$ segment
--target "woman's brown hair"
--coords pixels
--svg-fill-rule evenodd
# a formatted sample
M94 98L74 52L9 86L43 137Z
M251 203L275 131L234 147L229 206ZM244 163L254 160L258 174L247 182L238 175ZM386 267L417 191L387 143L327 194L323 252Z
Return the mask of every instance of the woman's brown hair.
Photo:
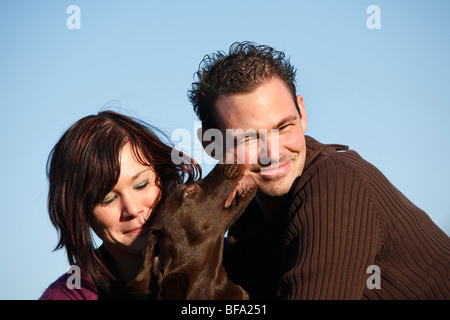
M48 208L51 221L59 233L59 242L55 250L65 247L70 265L76 264L81 268L83 275L88 277L100 288L107 290L112 277L105 266L95 252L90 227L91 218L95 206L100 203L117 182L120 174L120 167L119 158L121 149L126 143L130 143L136 159L143 165L149 165L155 170L162 195L167 194L175 185L196 180L201 176L201 168L190 158L184 155L182 164L175 164L172 160L173 147L166 144L153 132L157 130L142 121L111 111L104 111L94 115L90 115L81 119L71 126L63 135L50 153L47 163L47 176L49 180Z

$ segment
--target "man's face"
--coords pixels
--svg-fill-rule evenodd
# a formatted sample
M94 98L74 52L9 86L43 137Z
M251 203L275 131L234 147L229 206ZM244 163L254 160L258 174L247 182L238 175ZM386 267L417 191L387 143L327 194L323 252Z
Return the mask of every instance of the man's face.
M236 145L225 152L234 154L240 163L250 164L249 170L258 185L258 194L273 197L283 196L289 191L295 178L301 175L305 161L306 150L304 134L307 126L307 120L302 97L298 95L297 100L302 116L300 116L288 87L279 77L273 77L250 93L223 95L216 101L216 117L221 132L225 135L226 129L234 129L233 134ZM255 134L243 134L251 132Z

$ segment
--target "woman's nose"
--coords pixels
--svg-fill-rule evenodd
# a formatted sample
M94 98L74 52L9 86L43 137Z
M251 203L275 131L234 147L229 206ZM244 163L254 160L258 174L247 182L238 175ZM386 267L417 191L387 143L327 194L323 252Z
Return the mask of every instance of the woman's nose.
M133 218L139 215L142 210L142 206L140 206L139 202L131 196L130 195L126 195L121 199L123 199L122 204L122 209L123 217L128 219Z

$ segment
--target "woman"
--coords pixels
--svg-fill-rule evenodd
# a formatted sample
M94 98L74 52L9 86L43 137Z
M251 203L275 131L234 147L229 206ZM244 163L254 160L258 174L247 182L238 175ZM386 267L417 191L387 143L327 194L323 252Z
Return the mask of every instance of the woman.
M59 233L59 242L55 250L65 247L71 265L77 265L81 271L80 290L71 282L73 277L71 273L64 274L45 291L40 299L100 299L131 298L124 290L125 284L136 276L142 261L142 253L146 246L146 221L156 209L160 198L178 184L183 183L186 177L188 181L196 180L201 174L201 169L191 158L184 157L185 162L178 165L172 161L172 147L166 145L143 123L112 111L105 111L81 119L69 128L52 150L47 165L47 172L49 183L48 205L50 218ZM91 229L104 243L95 250L91 235Z

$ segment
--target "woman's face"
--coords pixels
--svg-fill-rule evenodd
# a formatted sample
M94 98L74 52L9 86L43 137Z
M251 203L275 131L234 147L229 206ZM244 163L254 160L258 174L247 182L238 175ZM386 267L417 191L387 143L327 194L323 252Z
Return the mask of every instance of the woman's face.
M103 242L109 251L119 251L125 253L137 254L142 252L147 243L143 227L145 222L149 217L159 198L160 192L160 188L156 185L157 177L152 167L142 165L136 161L129 143L122 148L120 155L120 175L116 185L106 196L103 201L94 208L92 228L97 235Z

